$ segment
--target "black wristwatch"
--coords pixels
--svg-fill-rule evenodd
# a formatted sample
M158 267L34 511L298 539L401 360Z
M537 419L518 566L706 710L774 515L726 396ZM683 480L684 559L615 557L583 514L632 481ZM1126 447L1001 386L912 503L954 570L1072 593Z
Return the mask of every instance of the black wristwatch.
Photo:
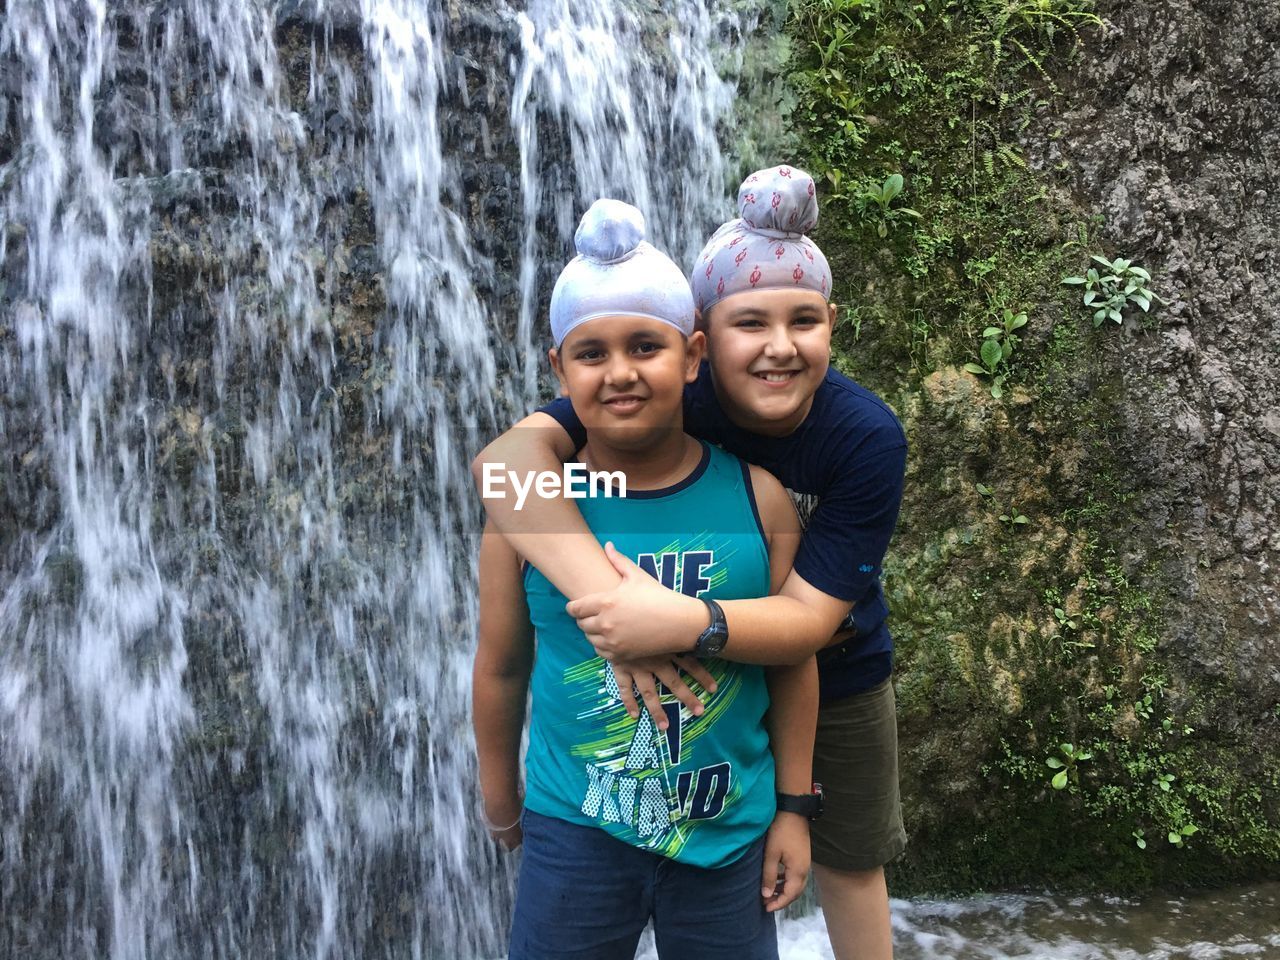
M778 812L786 812L795 813L805 817L810 821L814 821L821 817L824 807L824 793L821 783L814 782L812 786L812 793L805 795L797 795L780 793L776 795L777 808Z
M703 597L702 601L707 607L711 617L710 625L700 634L696 641L693 653L696 657L704 658L718 656L724 648L728 639L728 630L727 623L723 610L715 600Z

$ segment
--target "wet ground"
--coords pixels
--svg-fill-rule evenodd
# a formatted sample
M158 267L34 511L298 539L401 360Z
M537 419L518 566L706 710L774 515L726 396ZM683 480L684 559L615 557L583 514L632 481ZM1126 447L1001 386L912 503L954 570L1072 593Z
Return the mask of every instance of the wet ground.
M1155 896L1139 898L996 895L959 900L893 900L895 960L1215 960L1229 958L1280 959L1280 882L1183 896ZM821 916L817 914L783 922L780 928L781 960L832 960ZM639 957L654 958L651 945Z

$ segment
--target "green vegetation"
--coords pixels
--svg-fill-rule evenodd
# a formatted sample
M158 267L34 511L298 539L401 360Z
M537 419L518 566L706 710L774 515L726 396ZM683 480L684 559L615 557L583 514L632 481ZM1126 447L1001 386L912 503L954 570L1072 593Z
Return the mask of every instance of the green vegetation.
M1027 324L1028 318L1026 312L1015 314L1005 307L1000 325L986 327L982 334L984 341L980 350L981 365L970 362L964 365L964 370L979 376L989 376L991 380L990 393L995 400L1003 397L1003 384L1008 375L1008 363L1020 339L1014 332Z
M893 200L903 191L903 175L894 173L878 185L873 183L858 194L857 205L864 222L869 221L875 223L877 235L881 238L887 237L890 226L908 218L920 220L920 214L909 207L892 207ZM829 171L829 175L838 187L839 177L839 170Z
M796 162L826 184L817 238L832 265L842 319L833 338L833 363L889 400L907 427L912 446L906 497L884 577L896 641L904 798L912 844L890 877L896 894L1049 884L1121 891L1159 883L1209 883L1252 874L1280 860L1280 824L1272 797L1280 783L1280 761L1214 729L1232 695L1228 682L1193 673L1165 641L1177 612L1166 609L1171 562L1147 540L1135 495L1142 482L1115 441L1122 383L1102 321L1135 307L1158 324L1150 276L1130 260L1102 258L1100 221L1055 187L1040 150L1023 146L1054 139L1073 60L1093 53L1102 23L1086 0L798 0L790 23Z
M981 483L975 483L975 489L998 513L998 518L1001 523L1008 525L1010 529L1029 523L1029 519L1024 514L1020 513L1014 505L1010 504L1006 507L1001 504L991 488ZM993 398L999 395L993 392Z
M1070 276L1061 280L1064 285L1084 286L1082 304L1093 312L1094 327L1100 326L1107 318L1119 324L1123 322L1123 312L1129 305L1136 305L1145 313L1149 312L1153 300L1163 303L1162 299L1146 286L1152 279L1147 271L1122 258L1111 260L1095 254L1091 259L1106 268L1104 273L1091 267L1084 276Z
M1092 759L1092 754L1085 750L1079 750L1070 743L1064 743L1059 746L1060 756L1050 756L1046 761L1046 765L1057 772L1052 776L1051 785L1055 790L1066 789L1069 783L1079 784L1079 764Z

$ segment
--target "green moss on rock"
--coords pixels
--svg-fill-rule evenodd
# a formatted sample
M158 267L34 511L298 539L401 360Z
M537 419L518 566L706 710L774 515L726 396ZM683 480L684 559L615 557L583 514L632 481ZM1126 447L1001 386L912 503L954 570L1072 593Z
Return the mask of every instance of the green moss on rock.
M801 162L826 186L818 238L833 267L841 318L833 342L833 364L886 398L904 421L911 443L906 495L884 579L896 638L903 789L911 847L891 872L895 891L960 891L1015 886L1127 889L1274 874L1280 861L1275 759L1257 756L1246 736L1214 729L1231 693L1229 683L1191 674L1167 649L1171 565L1132 507L1143 479L1112 445L1124 392L1107 358L1116 329L1095 330L1060 284L1094 253L1093 218L1026 164L1018 138L1035 117L1061 109L1054 77L1090 53L1093 36L1085 26L1048 33L1031 22L1000 21L986 0L849 6L815 1L796 4L792 27ZM1006 366L1003 396L993 398L990 378L964 371L1005 309L1030 317ZM889 214L866 195L893 174L902 174L906 190L889 208L908 207L918 213Z

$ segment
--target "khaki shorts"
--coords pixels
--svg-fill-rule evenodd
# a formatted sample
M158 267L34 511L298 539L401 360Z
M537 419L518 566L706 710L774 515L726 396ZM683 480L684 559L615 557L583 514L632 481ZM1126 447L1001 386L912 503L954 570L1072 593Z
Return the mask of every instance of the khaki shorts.
M898 782L896 708L892 681L888 679L874 688L821 706L819 712L813 766L814 778L823 785L825 796L824 815L811 825L812 856L813 862L832 869L847 871L870 870L884 865L904 851L907 839L903 825Z

